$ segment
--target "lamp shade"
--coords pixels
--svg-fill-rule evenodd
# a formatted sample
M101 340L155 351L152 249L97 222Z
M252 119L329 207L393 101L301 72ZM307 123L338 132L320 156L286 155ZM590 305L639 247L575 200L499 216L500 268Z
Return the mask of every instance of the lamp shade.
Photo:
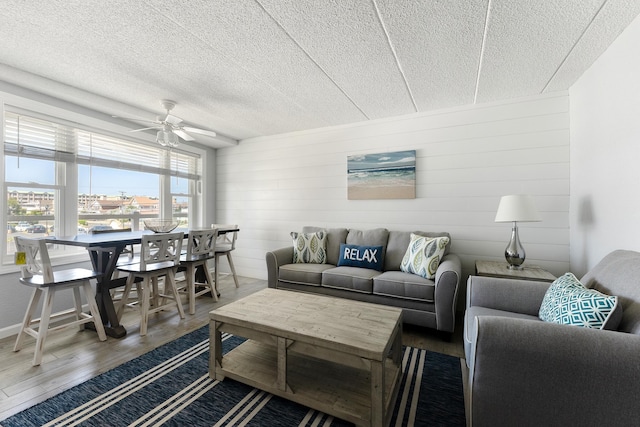
M495 222L511 222L515 221L520 222L533 222L542 221L534 205L532 197L528 195L508 195L502 197L500 201L495 219Z

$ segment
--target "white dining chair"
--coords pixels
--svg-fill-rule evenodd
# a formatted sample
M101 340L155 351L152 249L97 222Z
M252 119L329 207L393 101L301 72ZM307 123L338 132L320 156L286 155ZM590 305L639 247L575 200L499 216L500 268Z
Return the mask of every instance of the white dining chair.
M177 272L184 271L190 314L195 314L195 298L210 292L213 299L217 302L218 298L215 281L212 278L207 264L207 260L215 258L217 229L195 229L189 230L187 240L187 251L180 258L180 265ZM202 268L204 281L198 284L200 289L196 292L196 271L198 267Z
M18 257L24 256L21 271L20 283L34 288L14 346L14 351L18 351L22 348L26 334L36 338L33 366L41 365L44 346L48 333L72 326L77 325L82 329L86 323L93 322L100 341L107 340L104 328L90 280L99 278L101 273L83 268L74 268L54 271L49 256L46 242L42 239L32 239L20 236L14 236L16 251ZM74 308L56 312L52 312L54 299L57 293L65 289L71 289L73 293ZM44 296L41 312L41 317L37 319L33 318L42 295ZM83 291L90 313L83 312L80 288ZM51 324L55 320L55 327Z
M238 225L234 224L229 224L225 225L219 224L212 224L211 227L217 229L218 235L216 243L215 258L215 271L214 271L216 287L218 286L218 279L221 274L225 275L230 273L220 273L219 266L219 258L222 256L226 256L235 284L236 288L240 286L231 254L231 253L235 248L238 230Z
M140 335L144 336L147 332L149 315L175 306L181 319L184 319L184 313L180 297L176 287L175 275L180 261L180 257L184 235L183 231L173 233L166 233L146 234L142 236L140 248L140 263L118 265L118 270L129 274L122 297L117 310L118 319L121 319L125 306L131 306L128 302L129 294L137 278L142 280L138 283L139 291L139 296L137 305L140 311L141 318L140 327ZM160 293L159 284L159 278L164 278L164 289Z

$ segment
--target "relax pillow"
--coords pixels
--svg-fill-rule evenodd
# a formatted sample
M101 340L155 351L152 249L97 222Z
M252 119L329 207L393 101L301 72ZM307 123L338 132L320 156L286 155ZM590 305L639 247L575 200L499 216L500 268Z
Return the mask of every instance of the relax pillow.
M365 246L346 244L341 244L338 266L349 266L365 268L381 271L383 270L383 246Z
M444 255L446 245L449 243L449 237L439 237L433 238L417 235L411 232L409 245L400 266L401 271L418 275L427 279L434 279L439 263Z
M326 248L327 233L324 230L311 233L305 233L291 232L290 234L293 240L293 263L306 263L325 264L327 259Z
M616 329L621 319L621 308L618 303L618 297L605 295L596 290L587 288L571 273L567 273L554 281L545 294L539 312L539 318L544 321L561 324L579 326L597 329Z

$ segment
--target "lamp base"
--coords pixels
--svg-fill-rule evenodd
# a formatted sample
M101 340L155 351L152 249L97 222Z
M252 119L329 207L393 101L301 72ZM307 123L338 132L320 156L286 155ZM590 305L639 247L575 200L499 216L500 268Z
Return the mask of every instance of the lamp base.
M511 239L508 244L505 250L505 257L507 261L509 269L517 270L521 270L525 259L525 251L521 244L519 239L518 230L516 222L515 221L512 230Z

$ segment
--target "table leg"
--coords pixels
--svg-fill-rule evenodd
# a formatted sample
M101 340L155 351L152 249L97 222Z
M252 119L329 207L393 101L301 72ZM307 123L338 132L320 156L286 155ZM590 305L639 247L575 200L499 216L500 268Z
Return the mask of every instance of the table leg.
M398 327L394 333L392 348L391 358L395 367L401 368L402 348L402 323L399 323Z
M294 341L281 337L277 337L277 383L278 389L284 392L293 393L293 391L287 382L287 373L288 353L287 349Z
M94 270L102 273L102 276L97 280L96 299L106 334L114 338L121 338L126 336L126 330L119 322L110 291L113 288L123 286L126 282L126 278L111 279L115 270L117 261L124 247L119 245L114 247L93 247L88 249L91 260Z
M383 426L385 419L385 411L386 407L385 402L385 367L384 362L374 361L372 359L371 364L371 426Z
M221 333L219 328L222 324L220 322L212 321L210 323L210 344L209 367L209 378L222 381L224 379L224 375L222 372L222 352Z

